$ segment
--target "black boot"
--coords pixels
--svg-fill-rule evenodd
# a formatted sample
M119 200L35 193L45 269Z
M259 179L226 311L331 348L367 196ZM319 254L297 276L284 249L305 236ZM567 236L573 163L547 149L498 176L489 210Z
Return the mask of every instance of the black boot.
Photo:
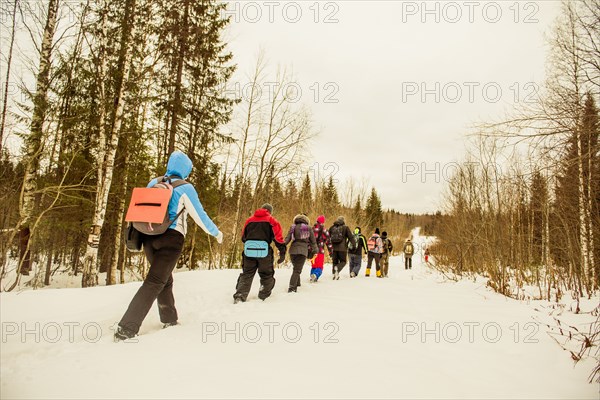
M117 326L117 328L114 334L114 340L115 342L122 341L133 338L134 337L138 335L134 332L126 328L119 326Z

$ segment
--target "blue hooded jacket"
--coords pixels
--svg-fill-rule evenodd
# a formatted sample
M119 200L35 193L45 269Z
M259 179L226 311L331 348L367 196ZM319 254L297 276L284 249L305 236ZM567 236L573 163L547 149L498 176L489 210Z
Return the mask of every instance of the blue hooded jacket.
M204 210L197 193L192 184L187 184L174 188L168 207L169 218L174 219L179 211L183 208L184 210L180 217L170 225L169 229L174 229L185 235L187 231L187 215L189 214L198 226L199 226L207 233L216 237L220 231ZM187 155L179 151L175 151L170 155L167 166L166 176L176 176L185 179L190 175L193 166L191 161ZM148 187L154 186L157 182L157 177L149 182ZM172 178L172 181L177 181L177 178Z

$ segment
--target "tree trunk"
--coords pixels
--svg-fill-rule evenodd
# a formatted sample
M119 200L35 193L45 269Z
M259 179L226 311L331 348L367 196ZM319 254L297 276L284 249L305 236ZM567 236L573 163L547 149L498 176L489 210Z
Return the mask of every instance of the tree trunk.
M53 252L51 248L48 255L48 256L45 273L44 284L45 286L49 286L50 284L51 270L53 256Z
M123 22L123 29L119 59L119 66L118 71L122 71L118 79L114 102L116 106L112 126L107 136L105 132L104 121L106 113L103 111L105 103L104 82L104 73L106 65L104 50L106 44L105 19L103 19L103 34L99 75L101 91L100 102L101 117L100 124L100 149L98 163L98 181L92 225L88 236L86 252L84 258L84 272L82 278L82 287L96 286L98 282L98 245L100 241L100 236L105 217L109 194L113 176L115 157L119 139L124 107L123 90L131 63L132 57L129 47L131 33L133 12L135 5L135 0L129 0L126 5Z
M178 119L182 109L182 98L181 94L182 90L182 80L184 63L186 56L186 52L188 29L189 5L189 0L184 0L184 12L180 27L181 31L178 38L178 53L177 68L174 86L174 94L171 115L171 122L169 135L168 154L171 154L175 149L177 126L178 128Z
M12 25L10 42L8 54L4 93L3 98L3 104L1 117L0 124L0 158L2 154L4 136L4 132L6 120L7 107L8 101L8 92L10 79L10 75L12 62L12 57L15 34L16 12L18 4L18 0L14 0L14 6L12 16Z
M30 262L29 239L31 234L30 227L35 205L36 179L42 149L43 124L45 119L48 106L47 98L51 65L51 54L53 37L55 32L58 4L58 0L49 0L46 24L43 32L38 75L37 74L36 91L33 103L33 112L29 136L25 141L26 164L19 208L20 220L19 226L20 246L20 255L18 271L22 274L28 275L31 268Z

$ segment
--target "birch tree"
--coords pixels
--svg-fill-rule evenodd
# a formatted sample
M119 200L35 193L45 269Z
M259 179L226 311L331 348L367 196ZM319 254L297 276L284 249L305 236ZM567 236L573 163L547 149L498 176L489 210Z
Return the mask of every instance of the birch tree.
M44 124L48 108L48 96L53 40L57 22L58 0L50 0L48 4L46 21L42 36L39 66L36 82L36 90L33 103L33 111L30 128L30 132L24 143L25 163L25 170L19 208L20 219L18 227L20 247L19 270L21 274L28 275L31 268L30 261L29 241L31 232L30 227L31 222L34 217L36 182L40 159L44 148L43 137Z
M87 241L87 246L83 261L82 287L94 286L98 284L98 247L100 240L100 236L104 222L109 193L112 182L115 158L122 122L124 106L123 93L126 77L128 77L132 58L132 54L129 50L135 7L135 0L127 0L125 4L125 10L123 14L122 31L117 71L121 72L117 76L114 103L114 113L110 127L107 132L106 125L105 97L106 97L105 77L107 65L106 49L108 44L106 13L106 3L102 3L101 14L101 34L98 53L99 62L98 77L98 83L100 104L99 133L99 145L97 171L98 174L93 218Z

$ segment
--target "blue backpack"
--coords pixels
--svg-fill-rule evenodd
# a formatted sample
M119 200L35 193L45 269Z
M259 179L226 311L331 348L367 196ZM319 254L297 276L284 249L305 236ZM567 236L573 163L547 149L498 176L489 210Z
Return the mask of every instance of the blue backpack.
M252 258L264 258L268 256L270 246L266 241L256 240L247 240L244 244L244 256Z

